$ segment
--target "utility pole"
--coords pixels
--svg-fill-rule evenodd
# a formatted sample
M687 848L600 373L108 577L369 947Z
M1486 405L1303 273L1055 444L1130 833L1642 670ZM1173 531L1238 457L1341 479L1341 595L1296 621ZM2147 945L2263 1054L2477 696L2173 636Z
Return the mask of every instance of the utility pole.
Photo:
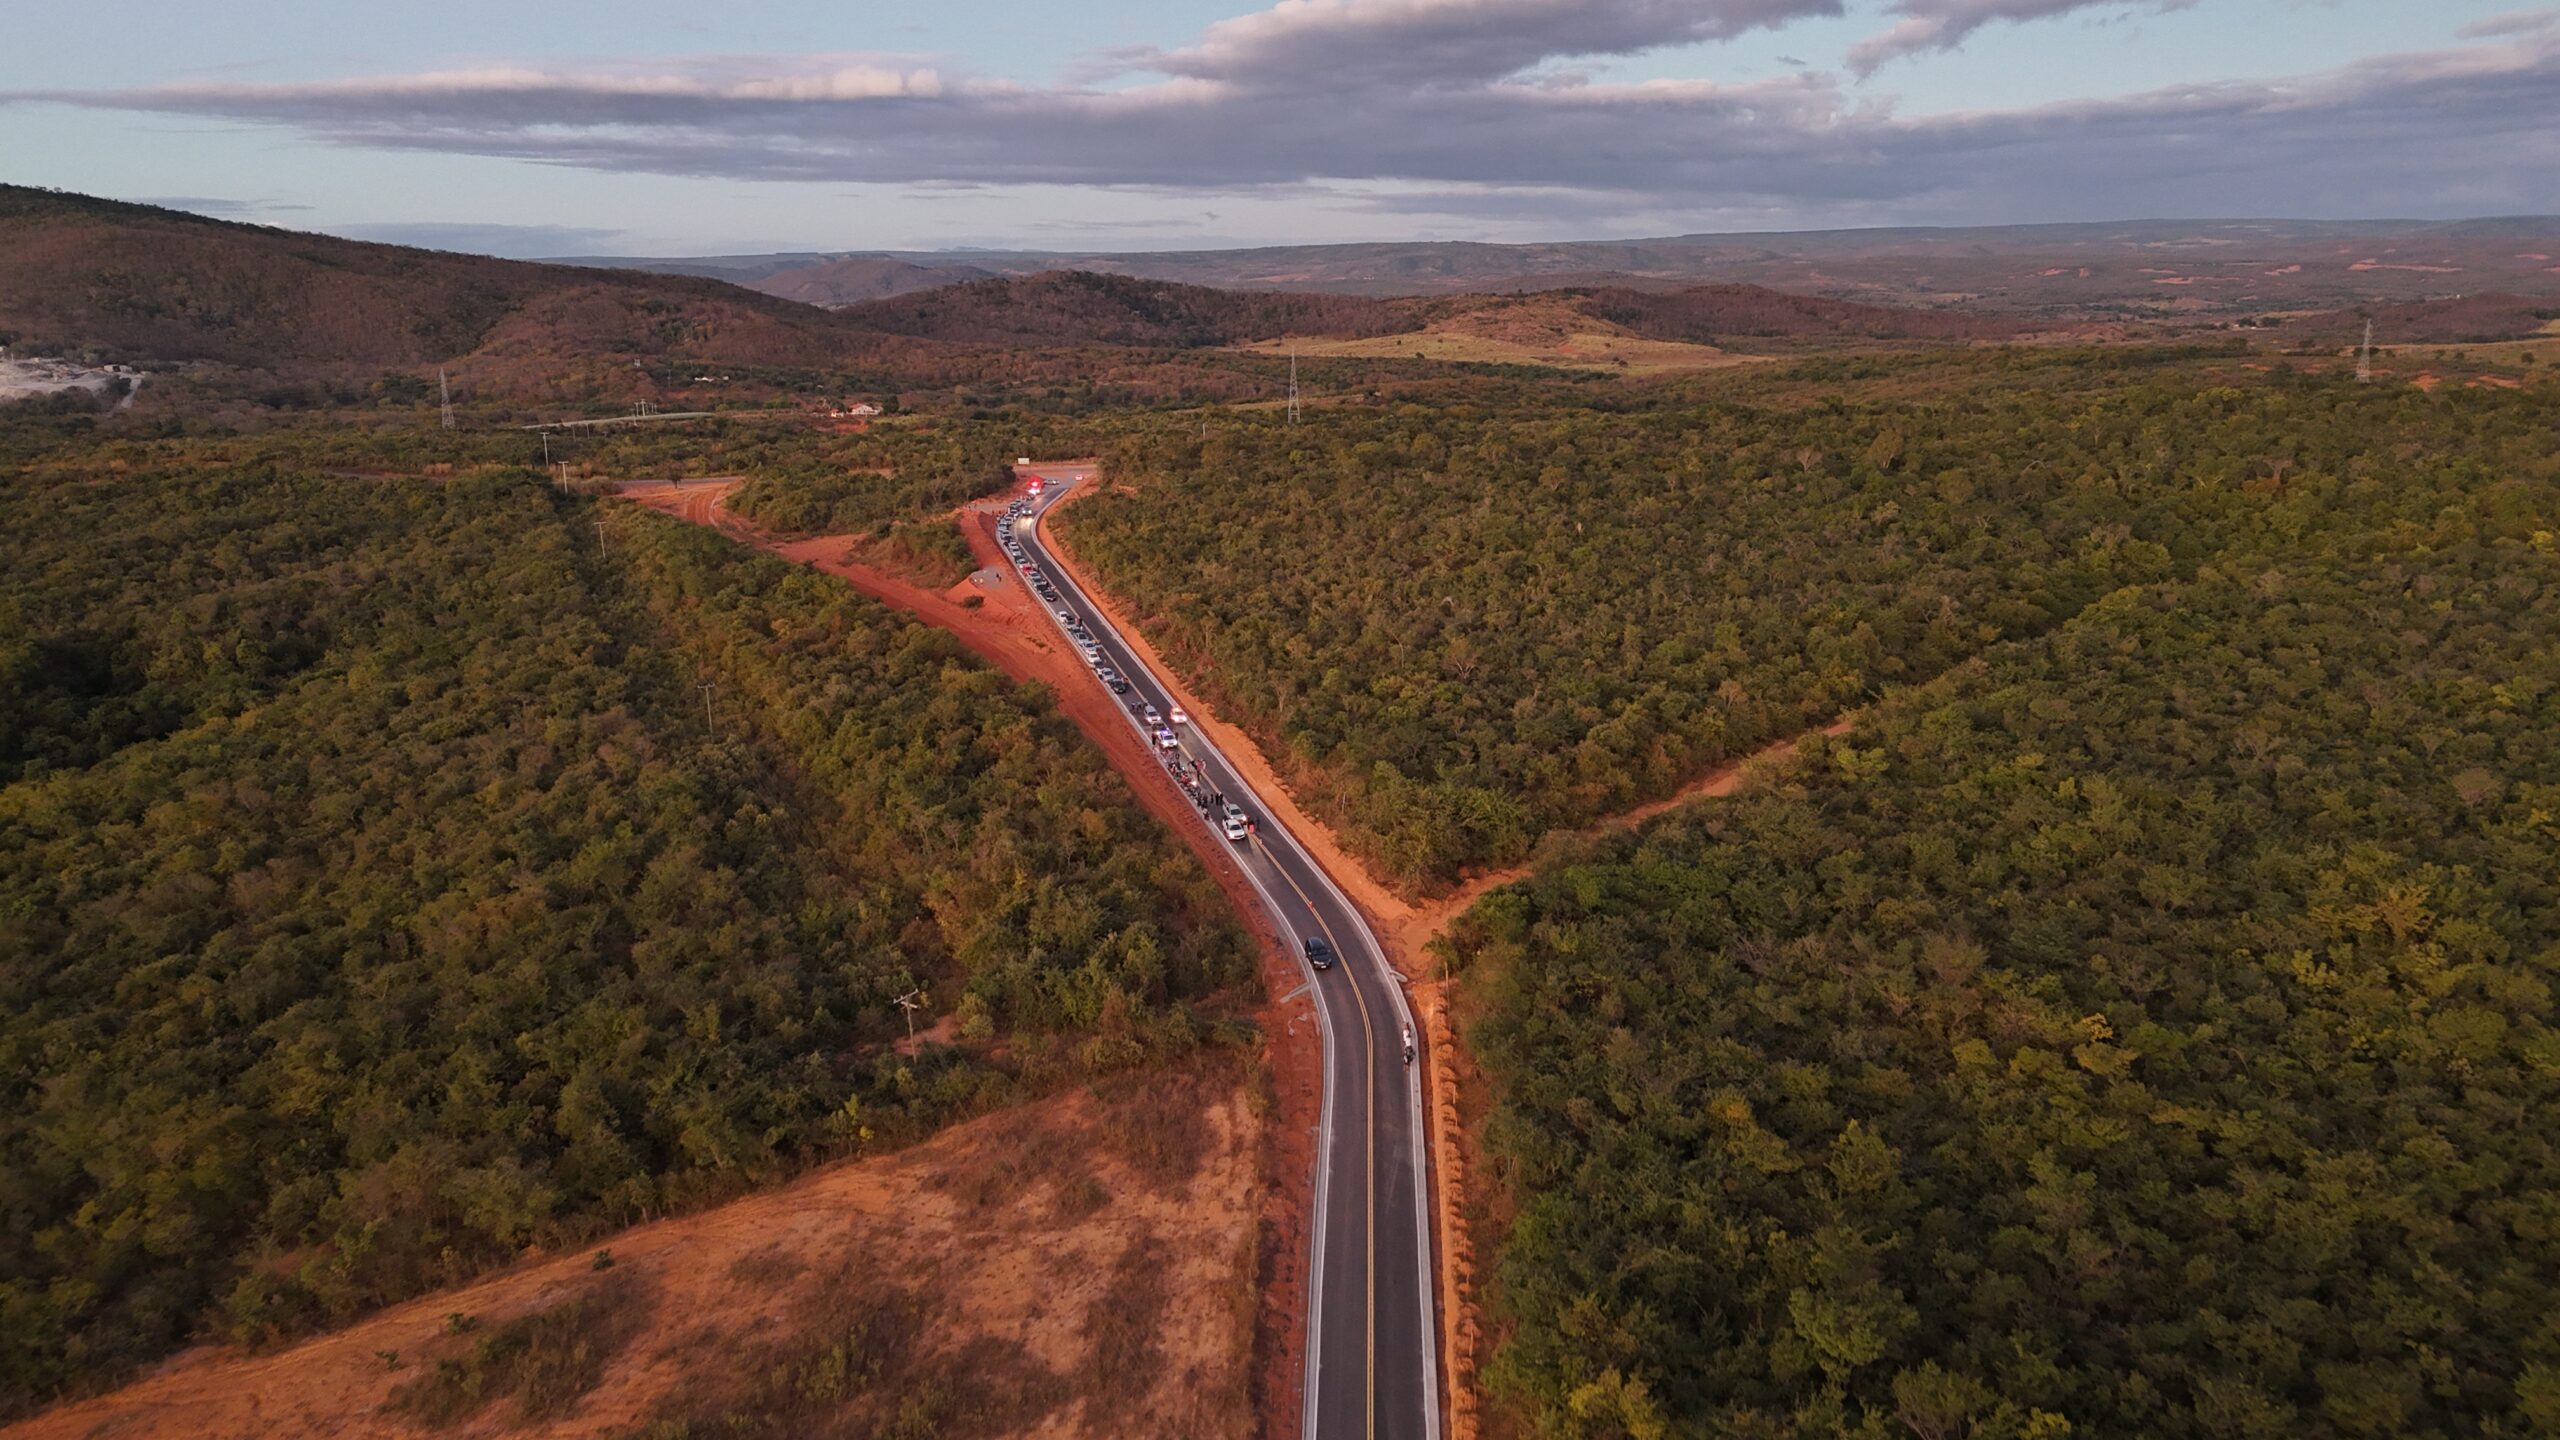
M439 382L441 402L441 428L448 431L455 429L455 421L450 393L449 381L445 369L439 367Z
M594 524L598 539L600 555L605 551L607 539L606 521L600 516L595 519Z
M1286 422L1293 425L1299 423L1301 417L1300 398L1297 371L1297 355L1293 346L1290 352L1290 365L1286 417Z
M552 467L552 460L550 443L551 439L551 432L546 429L541 432L544 456L544 465L547 471Z
M2359 353L2356 377L2359 383L2370 383L2372 378L2372 365L2373 323L2369 318L2365 327L2363 341Z
M706 729L715 729L712 705L712 697L715 686L713 682L703 682L698 687L703 695Z
M914 1036L914 1015L921 1005L922 992L919 988L896 998L894 1003L901 1008L905 1015L907 1035L911 1041Z

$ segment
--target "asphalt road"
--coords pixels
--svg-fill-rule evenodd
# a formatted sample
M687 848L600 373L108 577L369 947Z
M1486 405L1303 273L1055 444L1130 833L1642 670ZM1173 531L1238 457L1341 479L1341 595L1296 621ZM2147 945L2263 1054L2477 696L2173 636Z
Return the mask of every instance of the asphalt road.
M1257 834L1232 848L1275 921L1296 946L1322 1025L1325 1076L1313 1226L1303 1435L1318 1440L1438 1440L1439 1403L1419 1053L1408 1063L1402 1046L1413 1022L1406 1000L1379 944L1355 908L1221 753L1195 727L1179 728L1180 754L1202 771L1205 789L1221 792L1257 819ZM1059 466L1038 471L1047 489L1013 533L1062 597L1041 611L1069 610L1090 630L1108 662L1133 686L1122 707L1136 729L1145 704L1170 717L1172 694L1042 545L1038 517L1090 472ZM1306 966L1302 942L1308 935L1326 936L1339 959L1326 971Z

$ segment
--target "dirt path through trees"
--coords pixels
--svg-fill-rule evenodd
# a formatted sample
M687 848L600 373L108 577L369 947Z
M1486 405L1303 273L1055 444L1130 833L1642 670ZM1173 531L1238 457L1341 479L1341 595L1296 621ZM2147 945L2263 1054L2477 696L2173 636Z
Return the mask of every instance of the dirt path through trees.
M1013 492L965 505L954 516L980 566L978 573L939 593L848 558L859 537L781 538L727 509L725 501L737 481L626 487L620 496L845 580L863 593L952 634L977 655L1015 679L1047 685L1058 707L1128 781L1139 800L1193 850L1221 887L1256 943L1266 1002L1259 1018L1266 1033L1276 1112L1265 1136L1257 1357L1260 1419L1274 1440L1296 1434L1314 1162L1313 1133L1321 1107L1321 1048L1312 1001L1301 992L1296 956L1272 928L1248 879L1115 708L1116 703L1034 610L1036 602L1002 552L994 524Z

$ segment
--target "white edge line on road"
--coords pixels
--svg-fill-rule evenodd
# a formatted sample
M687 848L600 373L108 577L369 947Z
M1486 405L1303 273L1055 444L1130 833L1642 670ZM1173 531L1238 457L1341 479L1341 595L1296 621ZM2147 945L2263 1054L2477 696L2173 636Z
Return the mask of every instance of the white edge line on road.
M1302 1434L1306 1440L1316 1440L1316 1401L1321 1360L1323 1265L1336 1091L1340 1088L1331 1081L1337 1046L1334 1014L1301 947L1291 947L1305 981L1302 991L1314 997L1320 1023L1322 1085L1312 1225L1309 1250L1309 1289L1306 1350L1301 1392ZM1424 1389L1427 1440L1438 1440L1438 1382L1429 1310L1428 1191L1422 1188L1416 1208L1424 1236L1425 1321L1423 1339L1426 1368L1432 1377ZM1097 624L1117 641L1133 668L1145 668L1138 651L1073 579L1065 577L1065 567L1043 548L1041 552L1057 572L1053 579L1063 579L1088 613L1081 617L1090 629ZM1268 914L1285 937L1292 928L1279 902L1248 863L1239 859L1238 867L1262 898ZM1364 938L1374 952L1376 943L1359 911L1345 899L1310 853L1309 868L1315 871L1362 929ZM1034 544L1038 543L1037 520L1076 480L1067 480L1056 493L1025 515ZM1126 705L1114 703L1123 720L1152 748L1155 739ZM1071 640L1054 611L1034 594L1029 597L1063 639ZM1219 754L1220 763L1252 794L1250 783L1224 754ZM1151 676L1170 701L1173 687L1161 676ZM1252 796L1268 815L1269 804L1256 794ZM1199 742L1214 754L1217 748L1200 735ZM1017 570L1010 578L1030 589ZM1419 1162L1420 1146L1417 1132L1417 1180L1421 1179ZM1374 1140L1371 1136L1370 1164L1375 1165ZM1405 1009L1400 992L1396 998L1400 1014ZM1413 1076L1408 1074L1408 1090L1413 1090ZM1419 1116L1418 1098L1414 1112Z
M1428 1134L1422 1103L1418 1062L1406 1066L1405 1086L1411 1118L1412 1166L1415 1183L1422 1355L1428 1379L1424 1387L1425 1440L1438 1440L1440 1375L1437 1354L1436 1305L1431 1245L1431 1195L1427 1165ZM1358 923L1380 974L1393 978L1383 987L1391 994L1401 1023L1410 1027L1414 1018L1399 978L1386 961L1383 949L1366 917L1333 880L1327 869L1310 855L1310 867L1337 901Z

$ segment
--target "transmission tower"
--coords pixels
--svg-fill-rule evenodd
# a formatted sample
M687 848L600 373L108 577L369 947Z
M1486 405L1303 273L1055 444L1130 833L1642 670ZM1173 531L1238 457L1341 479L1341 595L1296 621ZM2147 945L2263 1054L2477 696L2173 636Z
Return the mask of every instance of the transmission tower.
M450 393L449 382L444 367L439 367L439 384L441 400L441 427L449 431L455 428L455 421Z
M1300 398L1297 374L1297 357L1294 348L1290 351L1290 366L1286 418L1288 424L1300 423L1301 415Z
M2372 378L2372 369L2373 323L2369 318L2365 327L2363 340L2359 353L2356 376L2359 383L2370 383Z

